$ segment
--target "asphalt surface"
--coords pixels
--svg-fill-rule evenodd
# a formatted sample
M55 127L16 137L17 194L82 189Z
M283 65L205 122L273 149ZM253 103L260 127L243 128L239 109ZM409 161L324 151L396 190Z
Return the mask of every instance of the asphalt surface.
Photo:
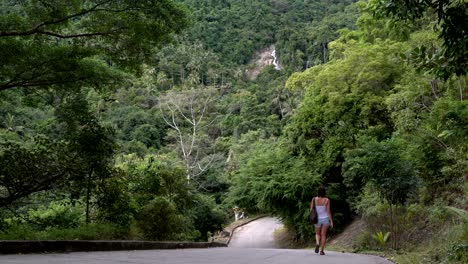
M282 227L284 225L277 218L269 217L264 217L237 228L234 231L228 246L232 248L275 248L273 232L277 229Z
M324 256L317 255L311 250L300 250L252 248L209 248L207 249L186 249L164 250L153 250L90 252L78 252L59 254L39 254L17 255L0 255L0 263L5 264L109 264L113 263L126 264L236 264L308 264L312 263L329 264L343 263L350 264L390 264L392 263L380 257L355 254L329 252Z
M0 255L0 264L109 264L113 263L124 264L245 264L308 264L312 263L329 264L343 263L348 264L392 264L392 262L376 256L326 251L326 256L317 255L312 249L303 250L281 249L274 249L273 236L274 230L282 226L281 222L274 218L261 218L236 229L235 230L228 248L224 247L220 248L186 249L154 250L112 251L79 252L44 254Z

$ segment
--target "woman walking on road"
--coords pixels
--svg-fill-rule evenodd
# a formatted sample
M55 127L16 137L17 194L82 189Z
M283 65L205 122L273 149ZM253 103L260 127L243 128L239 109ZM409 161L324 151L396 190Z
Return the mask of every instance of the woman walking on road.
M318 219L317 225L315 223L316 237L316 242L315 253L319 253L320 248L320 255L325 255L324 251L326 239L326 234L329 227L333 229L333 222L330 207L330 200L326 196L326 190L323 185L318 188L317 197L312 198L311 206L311 210L315 203Z

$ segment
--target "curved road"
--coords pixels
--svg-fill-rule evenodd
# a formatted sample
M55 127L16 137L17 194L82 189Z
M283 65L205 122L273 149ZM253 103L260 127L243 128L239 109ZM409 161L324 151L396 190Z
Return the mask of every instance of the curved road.
M167 250L110 251L102 252L78 252L58 254L37 254L15 255L0 255L0 264L7 264L112 264L116 263L123 264L308 264L312 263L329 264L341 263L350 264L392 264L392 262L382 258L374 256L326 251L327 255L323 256L314 253L312 249L302 250L282 249L264 248L273 246L273 232L276 228L281 227L281 223L275 218L263 218L236 229L228 248L187 249ZM249 233L254 231L258 236L259 242Z
M230 240L229 247L236 248L275 248L274 241L273 232L277 229L283 226L279 219L271 217L264 217L251 222L245 225L236 228Z

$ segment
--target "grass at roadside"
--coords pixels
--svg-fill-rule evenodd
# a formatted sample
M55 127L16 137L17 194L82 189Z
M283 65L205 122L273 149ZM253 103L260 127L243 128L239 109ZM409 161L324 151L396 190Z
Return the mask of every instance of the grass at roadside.
M395 262L401 264L424 263L468 263L468 227L467 222L459 222L461 223L448 224L439 231L435 232L431 239L414 246L406 251L396 252L393 256Z
M468 226L466 221L458 219L460 221L447 222L442 225L439 230L427 230L424 232L432 232L432 235L427 239L420 241L409 243L405 243L401 249L397 250L393 250L388 248L380 250L359 246L359 241L354 241L357 243L352 247L338 243L330 244L327 248L334 251L347 252L376 255L384 257L391 261L399 264L440 263L468 263Z
M402 264L437 263L468 263L468 225L463 216L441 225L439 230L428 230L424 231L433 233L428 239L412 243L407 243L399 250L394 250L387 248L382 250L370 248L360 245L360 235L366 232L364 225L357 220L345 229L344 232L327 242L326 249L330 251L354 253L375 255L383 257L395 263ZM274 235L278 248L303 248L313 250L313 246L311 243L299 242L294 239L294 235L285 228L277 230Z
M135 231L130 228L123 228L116 225L103 223L96 223L92 224L84 225L72 228L49 228L45 230L36 230L25 224L21 224L12 226L8 229L0 232L0 240L116 240L133 239L137 235Z

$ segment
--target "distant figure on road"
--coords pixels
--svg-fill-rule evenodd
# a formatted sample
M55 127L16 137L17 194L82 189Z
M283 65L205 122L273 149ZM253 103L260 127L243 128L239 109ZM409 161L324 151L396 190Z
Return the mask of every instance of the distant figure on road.
M316 235L316 242L315 253L319 253L320 248L320 255L325 255L324 251L326 240L326 235L328 227L333 228L333 222L330 207L330 200L326 196L326 188L322 185L318 188L317 197L313 197L310 206L312 211L313 202L315 198L315 204L318 217L318 221L315 225Z
M248 217L248 215L245 211L245 209L237 207L236 205L233 209L235 218L235 221L237 221L241 219L247 219Z

